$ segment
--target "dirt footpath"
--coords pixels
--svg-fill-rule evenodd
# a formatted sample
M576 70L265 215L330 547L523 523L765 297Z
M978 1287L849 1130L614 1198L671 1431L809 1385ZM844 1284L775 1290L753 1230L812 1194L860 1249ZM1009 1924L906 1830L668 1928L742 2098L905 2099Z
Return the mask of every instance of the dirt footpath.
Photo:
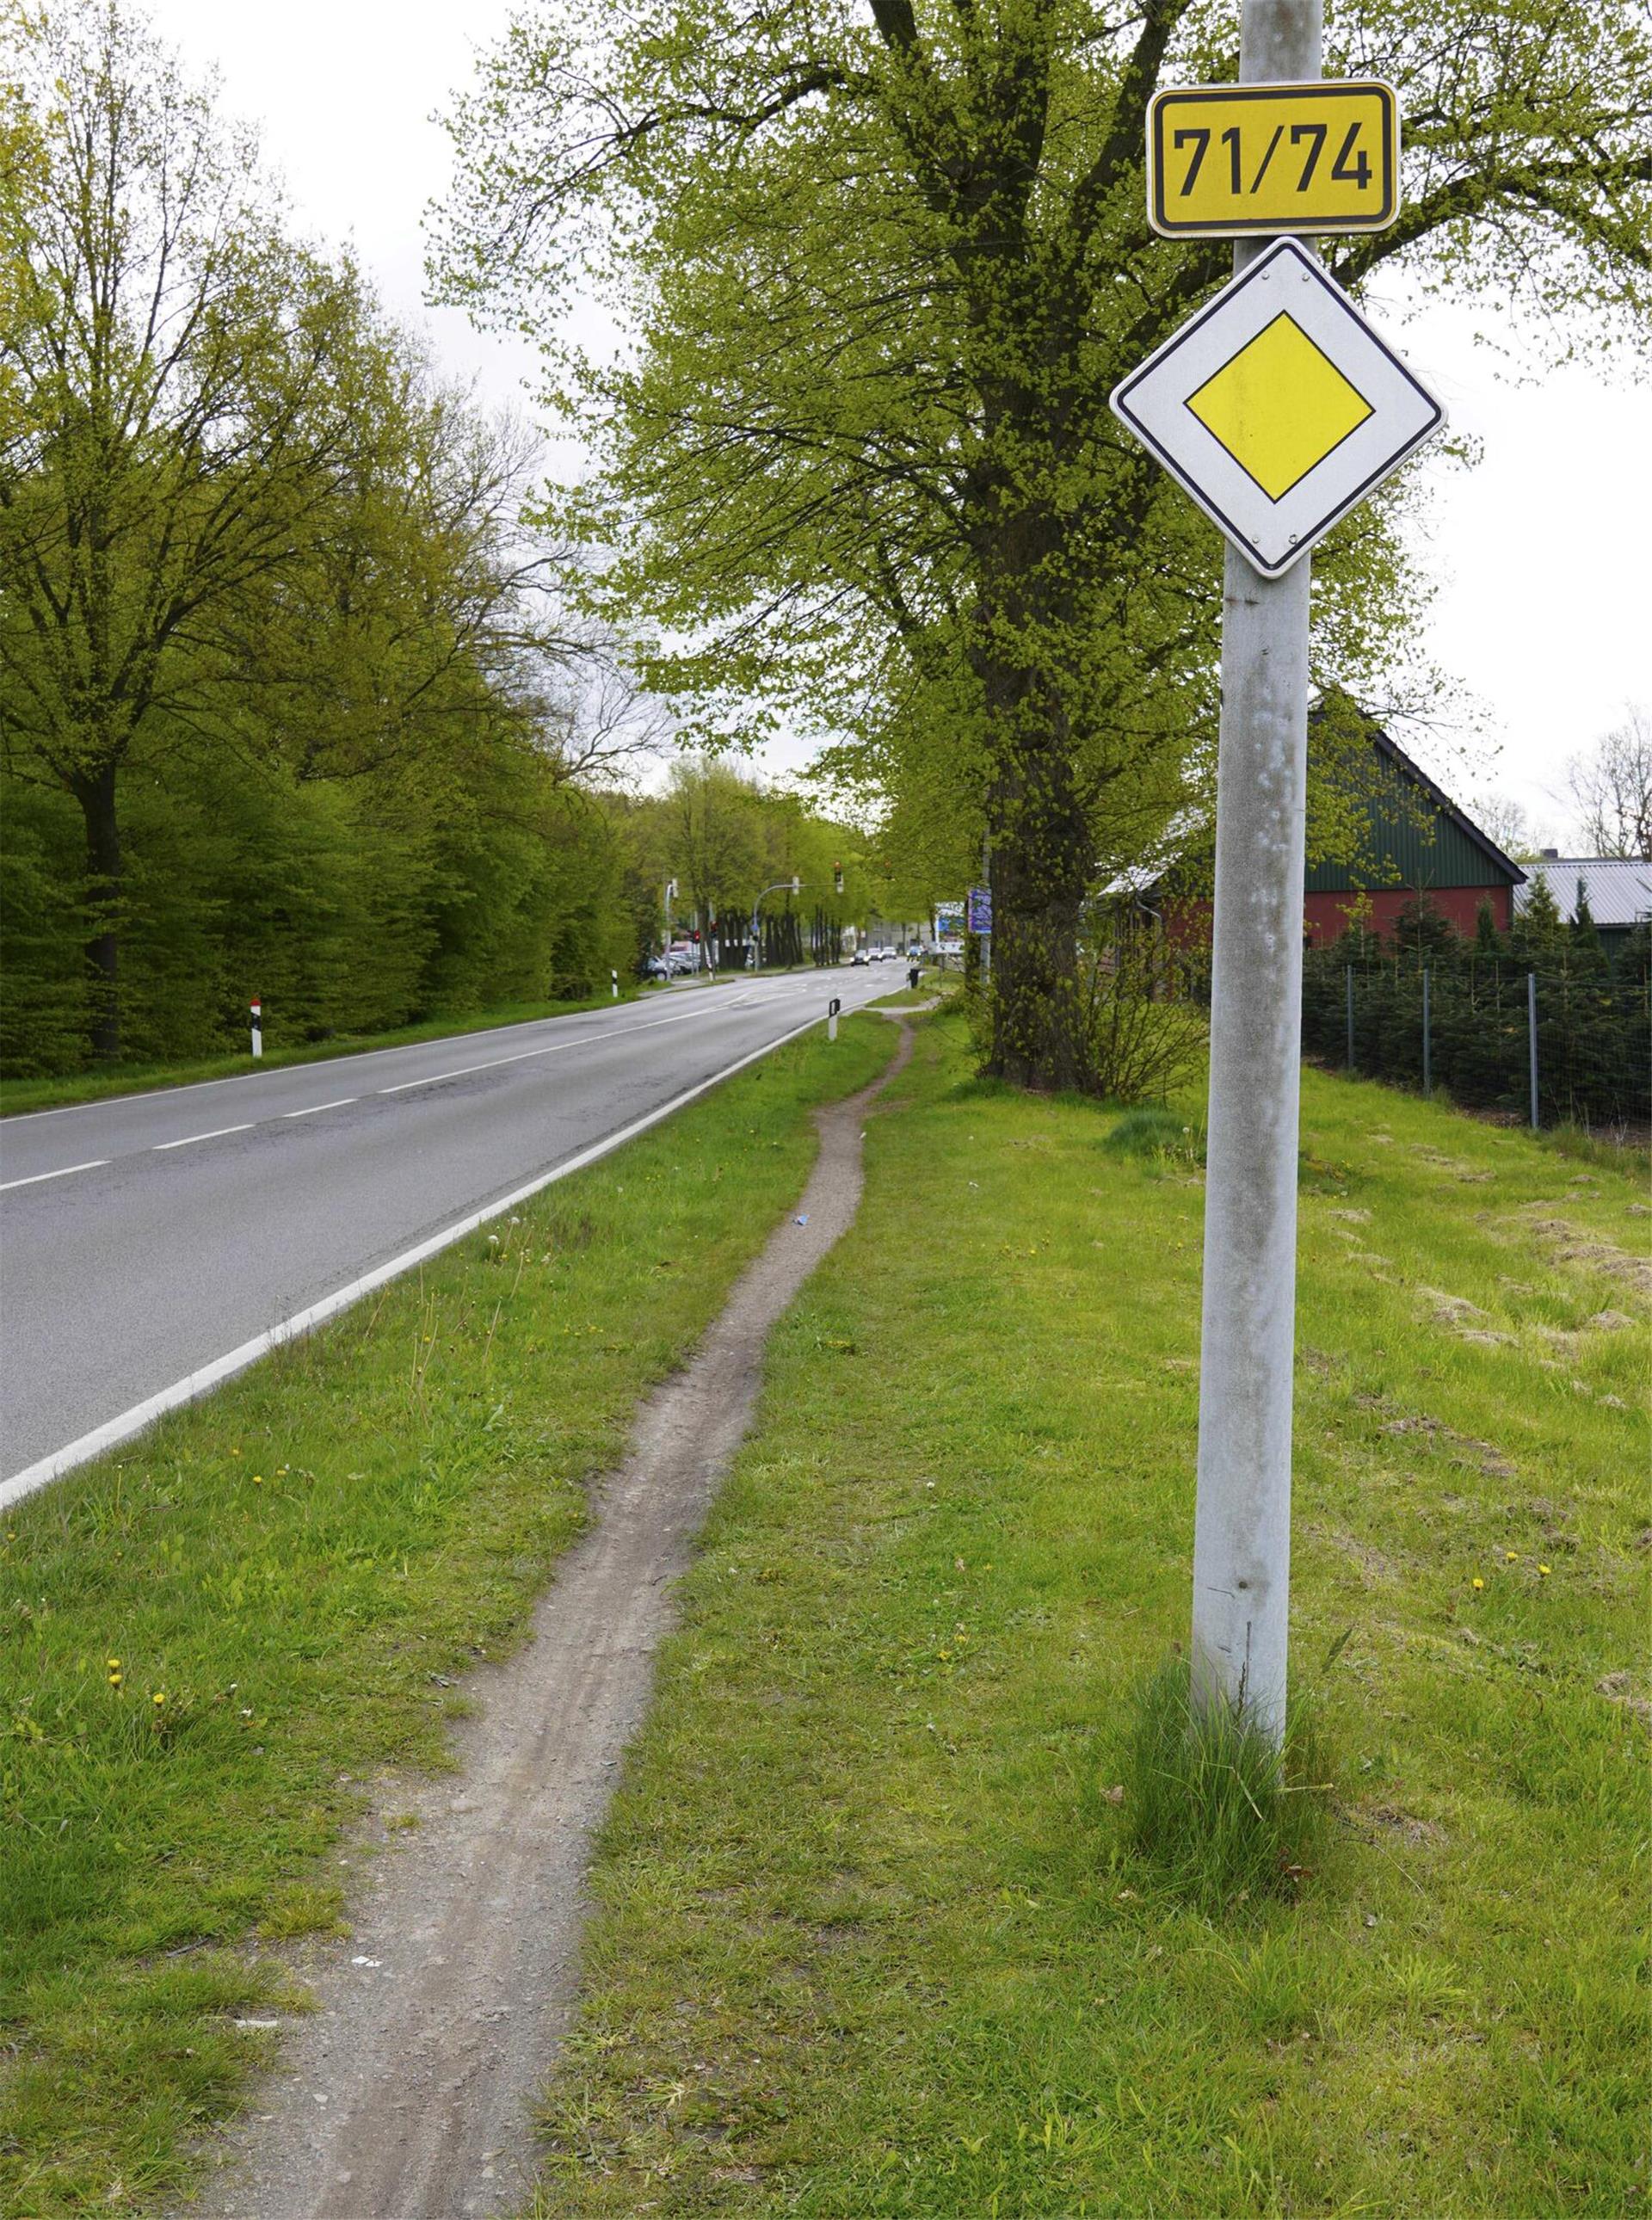
M751 1423L768 1330L853 1219L860 1198L862 1122L873 1099L910 1057L912 1032L901 1021L900 1049L880 1081L816 1115L821 1152L803 1197L745 1275L686 1370L664 1384L641 1409L626 1463L599 1491L593 1529L564 1560L522 1650L502 1668L482 1668L464 1684L478 1709L458 1735L459 1772L396 1799L421 1820L385 1851L350 1916L353 1933L312 1971L319 2011L289 2027L282 2073L214 2150L215 2170L190 2215L216 2220L453 2220L514 2210L523 2200L534 2168L530 2117L574 2003L589 1846L606 1811L626 1745L645 1713L656 1648L674 1618L671 1592L714 1490Z

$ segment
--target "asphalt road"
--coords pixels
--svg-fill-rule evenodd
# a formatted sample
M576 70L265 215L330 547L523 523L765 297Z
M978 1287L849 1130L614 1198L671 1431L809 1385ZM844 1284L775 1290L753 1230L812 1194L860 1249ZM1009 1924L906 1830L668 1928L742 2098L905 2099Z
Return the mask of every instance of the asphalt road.
M893 964L663 992L618 1007L0 1121L0 1478L18 1475L366 1274L803 1024L837 994L849 1010L905 982Z

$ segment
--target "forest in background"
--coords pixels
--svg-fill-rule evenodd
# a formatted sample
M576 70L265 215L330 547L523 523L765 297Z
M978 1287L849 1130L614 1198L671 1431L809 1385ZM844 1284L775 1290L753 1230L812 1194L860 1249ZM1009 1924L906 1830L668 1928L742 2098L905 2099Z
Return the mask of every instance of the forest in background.
M633 689L623 642L572 611L568 559L525 521L538 439L441 380L351 265L295 237L252 143L122 8L85 6L47 21L12 22L0 118L0 1074L18 1077L198 1057L246 1045L248 1001L260 997L271 1047L593 993L664 937L663 885L678 881L679 911L747 908L766 882L796 873L838 924L876 899L858 839L731 767L680 758L659 793L640 792L639 777L668 740L659 712Z

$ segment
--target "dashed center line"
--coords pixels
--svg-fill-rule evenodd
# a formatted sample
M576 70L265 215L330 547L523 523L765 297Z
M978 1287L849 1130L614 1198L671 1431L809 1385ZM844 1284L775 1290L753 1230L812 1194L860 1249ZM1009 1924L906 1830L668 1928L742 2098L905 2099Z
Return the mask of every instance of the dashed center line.
M107 1159L93 1160L5 1182L0 1182L0 1192L60 1178L82 1170L101 1168L111 1161Z
M254 1120L154 1145L153 1152L164 1152L240 1132L252 1130Z
M346 1107L357 1101L359 1097L339 1098L334 1101L281 1114L287 1119L302 1118L336 1107Z
M610 1028L608 1032L588 1035L437 1074L426 1076L377 1090L380 1095L388 1095L421 1087L438 1084L458 1077L589 1045L614 1038L628 1038L653 1029L691 1020L701 1014L697 1011L690 1011L645 1024ZM713 1014L722 1014L734 1005L721 1004Z

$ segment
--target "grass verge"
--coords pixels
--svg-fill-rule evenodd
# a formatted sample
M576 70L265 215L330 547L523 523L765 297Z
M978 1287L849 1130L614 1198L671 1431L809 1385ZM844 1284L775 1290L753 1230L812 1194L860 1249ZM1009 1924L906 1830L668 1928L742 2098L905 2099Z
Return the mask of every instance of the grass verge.
M1202 1182L1195 1167L1107 1148L1118 1114L971 1081L959 1019L928 1020L892 1114L871 1120L861 1219L776 1331L761 1419L714 1511L653 1710L602 1844L583 2011L544 2115L550 2157L535 2211L559 2215L994 2216L1601 2215L1639 2209L1649 2028L1631 1937L1645 1905L1646 1431L1642 1415L1648 1207L1638 1182L1375 1086L1305 1075L1294 1652L1341 1786L1324 1851L1294 1896L1200 1911L1136 1849L1119 1752L1130 1693L1185 1632L1191 1548Z
M340 1921L349 1875L327 1854L380 1768L440 1765L467 1664L509 1645L555 1557L582 1526L585 1482L616 1461L639 1397L686 1354L803 1181L814 1149L810 1104L866 1083L894 1045L886 1023L851 1019L834 1047L814 1032L302 1343L286 1347L215 1397L17 1507L0 1532L0 2210L22 2220L145 2206L186 2182L188 2137L232 2105L271 2039L234 2024L291 2001L290 1976L248 1937L278 1942Z

